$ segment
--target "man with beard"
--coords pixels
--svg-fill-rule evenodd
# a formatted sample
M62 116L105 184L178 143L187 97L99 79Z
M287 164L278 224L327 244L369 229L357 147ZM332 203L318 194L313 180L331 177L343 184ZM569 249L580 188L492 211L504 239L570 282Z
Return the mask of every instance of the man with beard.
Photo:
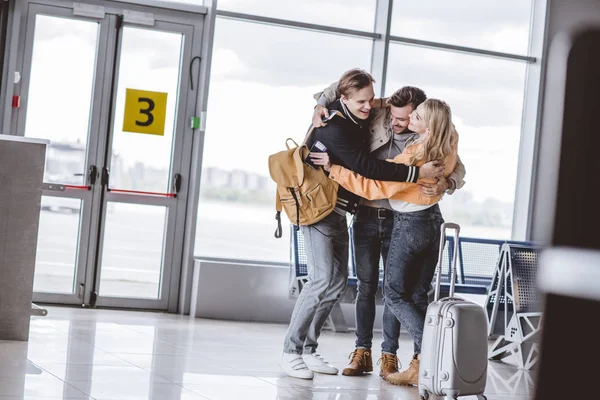
M393 226L393 212L388 200L379 200L371 201L363 199L355 216L353 234L358 290L356 305L356 348L350 355L350 364L341 372L347 376L356 376L371 372L373 368L371 351L376 307L375 297L379 280L379 259L383 258L385 268ZM406 146L419 136L408 129L411 114L426 98L425 93L419 88L407 86L397 90L388 100L374 99L375 104L370 117L370 139L367 143L369 150L376 158L384 160L392 159L403 151ZM391 373L397 373L399 368L397 354L400 322L384 304L383 322L383 338L380 365L380 376L386 379ZM450 194L464 185L465 168L459 159L455 170L449 177L438 180L437 184L421 185L421 192L427 196L436 196L444 192ZM336 92L337 82L315 96L318 102L313 115L313 123L315 127L324 126L323 117L328 116L327 106L332 103L339 97Z

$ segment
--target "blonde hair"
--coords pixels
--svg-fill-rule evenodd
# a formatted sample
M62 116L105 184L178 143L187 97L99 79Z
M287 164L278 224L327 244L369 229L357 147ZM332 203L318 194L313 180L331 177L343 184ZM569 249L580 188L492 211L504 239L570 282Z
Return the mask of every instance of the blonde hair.
M423 119L426 126L429 130L429 135L420 150L411 156L410 164L414 165L420 162L425 163L431 161L438 160L442 161L452 153L452 149L456 147L458 139L454 125L452 122L452 114L449 105L444 101L437 99L429 99L423 102L424 112Z

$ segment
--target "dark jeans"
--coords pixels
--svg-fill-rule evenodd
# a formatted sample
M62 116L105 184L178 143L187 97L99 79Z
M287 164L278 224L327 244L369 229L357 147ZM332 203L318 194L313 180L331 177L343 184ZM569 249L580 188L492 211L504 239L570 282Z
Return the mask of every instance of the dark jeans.
M444 221L437 204L425 210L408 213L394 213L394 225L386 270L385 289L385 301L392 312L400 321L410 335L414 342L416 355L420 353L425 317L428 304L428 293L435 271L438 259L441 225Z
M374 321L376 314L376 304L375 297L378 286L380 257L382 256L385 264L388 257L388 253L393 227L393 211L364 206L360 206L356 214L353 226L353 233L354 249L358 282L358 293L356 301L356 347L371 349L372 345ZM384 306L383 319L383 336L382 351L395 354L398 349L398 341L400 330L400 323L385 304Z

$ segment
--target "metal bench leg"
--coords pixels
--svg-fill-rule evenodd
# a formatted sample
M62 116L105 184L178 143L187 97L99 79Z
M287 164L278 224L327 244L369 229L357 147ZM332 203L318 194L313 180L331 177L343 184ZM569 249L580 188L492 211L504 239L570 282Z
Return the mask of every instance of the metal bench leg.
M507 357L511 355L513 348L518 347L518 343L511 342L506 340L504 335L500 335L496 340L494 344L488 353L488 359L493 360L500 360Z
M348 332L348 327L345 321L339 302L337 302L333 308L327 320L326 326L327 326L336 332Z
M494 344L488 355L488 359L499 360L514 354L518 362L519 368L527 370L531 369L539 360L539 345L536 343L538 334L541 331L542 313L517 313L514 315L506 329L505 335L499 337Z

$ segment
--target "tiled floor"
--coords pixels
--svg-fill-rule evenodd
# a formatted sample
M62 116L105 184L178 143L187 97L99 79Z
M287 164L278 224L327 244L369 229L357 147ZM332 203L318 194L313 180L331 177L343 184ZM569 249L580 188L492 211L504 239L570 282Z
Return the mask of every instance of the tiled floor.
M165 314L67 308L49 308L48 317L32 317L30 342L0 342L0 400L15 399L158 399L267 400L271 399L386 400L419 400L417 389L393 386L381 380L377 374L364 377L353 377L317 375L313 381L302 381L286 377L280 370L278 364L285 329L283 325L203 320ZM489 369L487 392L488 400L526 400L532 392L533 373L518 370L509 364L492 362ZM320 350L322 355L341 368L346 364L348 355L353 347L353 335L325 331L322 336ZM412 347L406 335L401 340L401 361L408 363ZM463 397L470 400L476 397Z

